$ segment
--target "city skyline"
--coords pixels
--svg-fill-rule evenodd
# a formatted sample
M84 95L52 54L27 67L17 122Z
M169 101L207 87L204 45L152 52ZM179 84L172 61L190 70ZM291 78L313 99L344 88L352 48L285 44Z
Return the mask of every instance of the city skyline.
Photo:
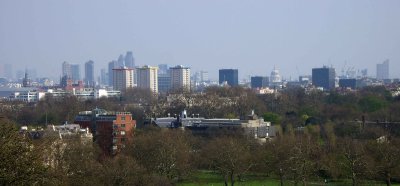
M95 61L95 76L100 76L100 69L107 68L109 61L118 60L119 55L132 50L135 65L140 66L146 65L155 66L159 64L180 65L191 67L193 72L204 70L209 72L210 79L218 80L218 69L228 68L239 69L239 79L250 76L268 76L275 67L280 70L281 76L286 79L296 79L300 75L311 75L311 69L325 65L335 67L339 76L343 68L368 69L368 76L375 77L376 65L387 59L391 60L390 78L400 78L400 72L395 69L400 69L400 36L400 24L397 20L400 15L400 1L352 1L348 2L328 1L315 2L311 1L298 2L294 1L281 2L265 1L244 2L240 1L203 1L199 2L173 1L168 2L160 1L87 1L83 2L57 1L32 1L18 2L7 0L0 2L0 64L13 64L14 76L17 71L36 68L38 76L60 78L60 73L60 64L65 61L83 66L86 61L91 60ZM102 14L111 10L119 10L120 14Z

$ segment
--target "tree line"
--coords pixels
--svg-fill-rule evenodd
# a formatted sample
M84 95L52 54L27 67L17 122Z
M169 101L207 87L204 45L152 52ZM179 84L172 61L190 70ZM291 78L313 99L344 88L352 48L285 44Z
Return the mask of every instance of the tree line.
M349 179L353 185L359 185L369 181L384 181L388 185L399 179L400 159L399 129L395 123L388 127L387 123L399 121L400 98L391 96L390 92L383 87L367 87L356 92L345 93L312 91L308 92L300 88L294 88L270 95L256 95L251 90L238 87L210 87L200 94L182 93L180 99L170 100L163 96L155 97L146 90L134 89L126 91L122 97L96 100L79 100L73 96L58 98L49 96L37 103L3 102L1 108L0 137L0 185L173 185L184 180L192 180L198 170L210 170L221 176L227 186L243 181L248 173L262 173L267 177L279 179L282 185L291 184L299 185L334 180ZM208 138L192 135L189 131L165 130L145 126L137 128L132 142L116 157L101 157L97 145L85 143L79 137L61 142L54 136L49 136L40 140L31 140L18 133L18 127L22 125L32 125L59 124L65 121L73 122L73 118L79 111L90 110L96 107L118 111L122 108L132 113L140 125L151 117L164 116L187 109L189 113L197 113L208 118L218 117L239 118L247 114L253 109L258 115L271 122L278 130L278 135L273 140L263 143L244 135L238 131ZM363 121L374 121L374 124L363 125Z

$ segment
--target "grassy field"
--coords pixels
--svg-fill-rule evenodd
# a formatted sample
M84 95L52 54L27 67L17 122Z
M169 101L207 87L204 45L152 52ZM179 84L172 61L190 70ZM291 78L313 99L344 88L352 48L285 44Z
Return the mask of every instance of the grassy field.
M214 172L210 171L199 171L194 177L185 181L181 182L176 185L181 186L219 186L224 185L224 181L220 175ZM269 178L265 175L259 174L246 174L242 179L242 181L236 181L235 184L237 186L276 186L280 184L279 180L271 178ZM339 186L346 186L351 185L351 180L343 180L335 182L331 182L326 184L323 183L323 179L319 181L312 181L307 184L310 185L316 185ZM372 186L385 186L384 182L366 182L361 185ZM293 182L289 181L285 181L284 185L293 185ZM400 186L400 184L391 184L394 186Z

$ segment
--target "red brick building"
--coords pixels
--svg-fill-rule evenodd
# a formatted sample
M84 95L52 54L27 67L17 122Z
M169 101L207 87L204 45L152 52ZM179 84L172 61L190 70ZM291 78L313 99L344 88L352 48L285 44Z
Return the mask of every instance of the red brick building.
M132 140L134 128L136 127L136 121L132 119L132 114L128 112L112 112L97 108L92 111L84 111L79 113L75 118L74 123L78 124L84 128L88 127L93 135L93 139L100 147L106 155L114 155L124 148L126 143Z

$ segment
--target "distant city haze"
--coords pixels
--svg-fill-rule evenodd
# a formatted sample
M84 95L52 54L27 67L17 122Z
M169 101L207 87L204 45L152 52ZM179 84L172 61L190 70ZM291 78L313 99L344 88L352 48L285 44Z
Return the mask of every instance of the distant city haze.
M39 0L0 0L0 65L13 64L14 77L17 70L36 69L38 77L47 77L58 78L62 75L61 68L64 61L73 64L80 64L81 71L88 60L94 61L95 78L100 75L100 69L107 68L108 62L118 59L121 54L125 55L127 51L132 51L135 66L169 64L169 66L183 65L191 68L192 72L204 70L209 72L210 79L218 80L218 69L238 69L239 78L248 78L253 75L269 76L275 65L284 79L297 79L299 75L310 75L313 67L331 66L335 68L338 76L343 69L353 68L357 70L368 69L368 76L376 77L376 64L390 59L390 78L400 78L400 0L377 1L373 0L332 1L304 0L273 1L265 0L201 0L197 1L179 0L143 0L139 1L117 0L110 1L102 0Z

